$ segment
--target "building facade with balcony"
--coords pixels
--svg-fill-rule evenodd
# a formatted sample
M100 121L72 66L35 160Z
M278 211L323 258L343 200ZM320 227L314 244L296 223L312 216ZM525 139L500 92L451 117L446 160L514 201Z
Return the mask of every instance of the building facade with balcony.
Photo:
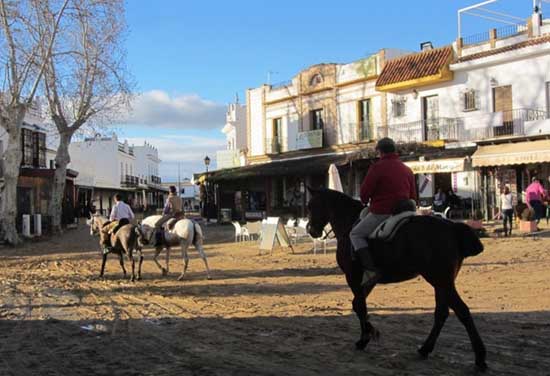
M550 107L550 24L537 16L519 25L490 30L484 34L485 38L460 38L451 45L435 49L428 45L425 51L395 59L388 63L377 80L376 90L387 93L387 124L381 127L381 132L401 143L425 143L439 146L446 150L463 150L466 157L464 163L456 159L434 161L425 159L421 154L416 156L423 161L412 162L418 174L420 196L428 200L438 188L477 200L479 208L490 218L498 211L500 190L507 184L519 200L532 176L536 175L548 181L550 159L541 157L540 152L534 157L524 153L528 148L541 149L542 145L531 141L550 136L550 122L548 118ZM485 145L497 145L513 143L517 152L516 157L494 156L495 146L491 149ZM533 19L540 24L533 26ZM487 155L494 155L489 161Z
M282 212L300 214L307 197L304 185L326 185L328 164L335 163L339 168L345 192L354 197L374 155L374 141L387 135L399 142L403 158L416 174L418 187L423 203L429 205L437 188L469 199L471 212L478 208L491 218L499 206L498 198L500 190L507 183L519 199L531 177L536 175L547 182L550 175L550 153L544 140L550 135L550 23L537 13L524 24L490 30L481 36L461 38L447 46L436 48L424 42L419 53L406 53L396 50L383 50L365 59L348 64L319 64L303 70L290 81L277 85L264 85L247 91L247 166L237 169L213 172L209 178L215 187L220 208L233 207L237 218L246 218L248 213L275 214ZM498 153L505 143L508 153Z
M162 207L165 190L160 184L160 178L158 178L158 166L160 162L157 149L147 144L140 146L130 146L127 141L121 143L116 136L107 137L97 136L85 139L83 141L71 143L69 149L71 160L70 167L82 170L75 182L77 188L79 205L86 206L92 204L100 213L108 214L114 204L114 195L118 193L122 194L125 200L136 210L152 210Z

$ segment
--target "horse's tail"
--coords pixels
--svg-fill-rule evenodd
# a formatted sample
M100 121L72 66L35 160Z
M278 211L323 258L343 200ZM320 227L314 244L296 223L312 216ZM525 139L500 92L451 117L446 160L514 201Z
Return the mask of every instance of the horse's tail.
M194 231L193 241L193 245L196 246L198 239L204 240L204 236L202 232L202 230L200 226L197 222L193 221L191 221L193 225Z
M469 226L463 223L453 223L452 225L454 230L459 247L461 253L464 258L477 255L484 251L484 247L475 231Z

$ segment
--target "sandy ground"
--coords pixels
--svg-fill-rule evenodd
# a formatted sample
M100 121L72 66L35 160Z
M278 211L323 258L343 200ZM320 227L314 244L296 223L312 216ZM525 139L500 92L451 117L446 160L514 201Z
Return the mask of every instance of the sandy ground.
M100 260L96 239L90 237L85 225L58 238L38 243L30 243L16 250L0 248L0 375L232 375L285 374L446 375L468 375L474 373L473 356L467 334L457 319L451 314L430 359L420 361L415 351L431 329L434 305L433 290L420 278L399 285L378 286L369 299L371 321L381 332L381 341L369 344L366 351L356 351L353 345L359 334L357 321L351 309L351 295L335 262L334 250L315 255L311 254L311 244L301 244L294 254L278 248L272 255L259 255L255 242L232 243L232 228L225 226L211 226L206 229L208 254L213 280L207 280L203 263L193 249L186 281L175 281L182 267L179 252L172 251L171 274L163 278L151 260L150 249L144 264L144 280L134 283L124 280L116 258L108 259L105 280L98 279ZM457 282L460 293L473 312L475 321L488 350L489 375L550 375L550 238L533 239L514 238L484 239L486 252L467 260Z

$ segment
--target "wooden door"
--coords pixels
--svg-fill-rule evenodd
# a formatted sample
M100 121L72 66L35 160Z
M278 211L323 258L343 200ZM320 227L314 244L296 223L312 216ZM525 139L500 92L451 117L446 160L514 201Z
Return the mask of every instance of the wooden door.
M501 127L495 127L495 136L512 135L514 131L513 127L512 94L512 86L510 85L493 88L493 102L494 112L503 112L503 123Z

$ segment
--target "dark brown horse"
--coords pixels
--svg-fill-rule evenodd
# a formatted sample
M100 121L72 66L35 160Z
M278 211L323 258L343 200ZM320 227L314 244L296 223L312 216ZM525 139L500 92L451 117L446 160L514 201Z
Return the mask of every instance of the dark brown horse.
M376 240L368 240L375 265L380 269L382 277L379 283L396 283L411 279L420 275L434 287L436 304L434 324L428 337L418 351L422 357L427 357L433 350L440 332L448 316L450 306L465 327L470 338L475 355L476 366L481 370L486 370L486 350L472 319L469 309L459 295L455 287L455 280L465 257L476 255L483 251L483 246L477 236L470 227L461 223L455 223L432 216L415 216L397 232L391 242ZM309 233L315 238L320 236L326 224L330 223L338 242L336 258L339 266L345 274L347 282L354 295L352 306L361 324L361 337L356 343L357 349L364 349L370 340L378 336L378 332L369 321L367 311L366 299L368 295L361 286L362 268L359 262L352 257L351 245L349 234L363 207L361 203L339 192L325 189L317 190L310 189L312 197L308 204L309 214Z

